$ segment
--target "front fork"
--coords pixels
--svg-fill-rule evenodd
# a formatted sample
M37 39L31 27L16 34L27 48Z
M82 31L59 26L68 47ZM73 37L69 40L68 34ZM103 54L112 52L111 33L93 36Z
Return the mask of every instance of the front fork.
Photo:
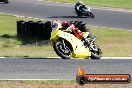
M94 45L95 40L97 39L95 35L93 38L85 38L84 42L85 40L84 45L86 45L87 47L91 47L89 46Z

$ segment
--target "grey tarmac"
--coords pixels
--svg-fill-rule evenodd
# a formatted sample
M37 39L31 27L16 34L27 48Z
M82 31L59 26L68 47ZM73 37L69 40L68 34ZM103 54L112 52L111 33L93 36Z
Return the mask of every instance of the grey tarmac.
M50 79L67 79L65 80L75 79L77 73L78 67L81 67L85 69L88 74L128 74L132 75L132 59L106 59L94 60L88 59L90 60L78 59L71 59L67 60L54 58L4 58L2 59L1 57L0 62L0 68L1 66L0 73L0 78L1 80L16 79L39 79L43 80Z

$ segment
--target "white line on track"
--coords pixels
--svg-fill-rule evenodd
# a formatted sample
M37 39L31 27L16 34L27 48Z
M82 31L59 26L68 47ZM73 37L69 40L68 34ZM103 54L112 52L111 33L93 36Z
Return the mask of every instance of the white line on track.
M1 58L7 58L5 57L0 57Z
M103 57L100 59L132 59L132 57ZM48 58L61 58L59 57L45 57ZM74 59L78 59L80 58L76 58ZM80 59L82 59L81 57Z
M132 59L132 57L103 57L100 59ZM60 57L43 57L48 59L49 58L49 59L52 58L56 59L57 58L59 59ZM13 58L23 58L21 57L10 57ZM9 57L0 57L1 58L11 58ZM81 58L73 58L76 59L83 59ZM27 58L28 58L28 57L27 56ZM29 56L29 58L30 58L30 57Z
M132 57L103 57L100 59L132 59Z
M100 59L132 59L132 57L103 57ZM59 57L45 57L48 58L61 58ZM78 59L80 58L75 58ZM82 58L81 57L81 59L82 59Z
M42 0L36 0L39 1L44 1Z

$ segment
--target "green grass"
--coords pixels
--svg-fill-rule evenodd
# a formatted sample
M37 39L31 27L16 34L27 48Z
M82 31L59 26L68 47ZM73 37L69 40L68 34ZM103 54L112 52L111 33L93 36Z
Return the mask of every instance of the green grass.
M98 37L97 42L97 43L101 48L103 52L103 55L106 56L112 56L119 57L117 56L123 57L128 56L132 56L131 54L132 52L132 45L131 47L132 41L131 42L132 36L132 31L122 30L115 30L107 28L91 27L90 28L92 32L93 30L93 34L94 34Z
M6 34L10 34L10 36L15 36L16 34L16 21L19 20L23 20L21 19L26 20L30 20L32 19L25 18L21 18L10 15L2 14L0 14L0 36Z
M31 46L17 47L2 48L1 48L0 52L0 56L9 57L28 57L37 58L41 58L44 57L42 58L47 57L57 57L57 56L54 51L52 47L49 45L45 45L43 46Z
M24 18L20 18L9 15L4 15L0 14L0 25L1 23L0 30L0 56L5 56L10 57L8 56L15 57L44 57L53 56L57 56L54 51L51 45L38 46L32 45L27 46L27 43L28 44L38 42L44 41L39 39L33 38L20 39L16 37L16 21L19 20L32 20L30 19ZM127 56L132 56L132 40L131 42L132 36L132 31L128 30L115 30L108 28L103 28L90 26L90 29L94 35L96 35L98 38L96 42L101 48L104 56L119 57L117 56L123 57ZM9 38L3 38L2 36L6 34L9 35ZM25 44L26 44L26 45L22 45Z
M11 57L38 57L53 56L57 56L53 50L51 46L47 45L43 46L25 46L28 44L38 42L44 41L36 38L23 38L21 39L16 37L17 30L16 27L16 21L21 20L26 20L24 21L32 20L36 21L37 20L26 18L21 18L10 15L0 14L0 26L1 24L0 29L0 48L1 48L0 52L0 56ZM9 37L7 38L1 37L4 35L8 35ZM23 45L24 44L26 45Z
M110 7L119 8L132 9L132 0L80 0L84 3L90 5L99 6ZM78 1L76 0L50 0L48 1L61 2L74 3Z

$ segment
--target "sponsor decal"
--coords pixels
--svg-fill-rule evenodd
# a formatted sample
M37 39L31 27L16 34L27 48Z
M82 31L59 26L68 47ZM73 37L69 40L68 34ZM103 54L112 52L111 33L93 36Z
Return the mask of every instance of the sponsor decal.
M76 79L78 84L83 85L87 83L115 83L113 84L119 83L117 84L122 83L130 83L131 81L131 76L128 74L86 74L85 70L79 67L78 69L78 73L76 77Z

